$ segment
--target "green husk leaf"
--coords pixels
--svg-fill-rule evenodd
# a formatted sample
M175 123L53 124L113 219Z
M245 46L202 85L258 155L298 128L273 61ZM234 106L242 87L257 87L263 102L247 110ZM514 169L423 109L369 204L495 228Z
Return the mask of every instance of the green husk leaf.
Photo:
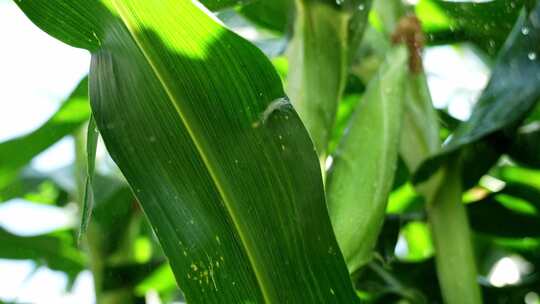
M345 87L349 61L353 56L363 34L371 1L345 1L338 6L335 1L296 0L296 17L293 37L288 52L290 69L287 81L287 91L309 132L322 162L326 158L328 147L335 121L338 105Z
M383 224L387 200L392 187L397 161L403 109L404 89L408 55L405 47L400 46L390 50L376 77L371 81L361 102L355 111L343 138L334 155L334 163L328 175L327 184L328 207L336 235L350 272L354 272L370 260L377 240L377 236Z
M88 124L87 137L87 166L82 205L83 203L80 226L78 234L78 242L80 243L82 238L85 233L89 223L94 205L94 193L93 182L95 167L95 162L97 146L99 135L95 120L92 115Z

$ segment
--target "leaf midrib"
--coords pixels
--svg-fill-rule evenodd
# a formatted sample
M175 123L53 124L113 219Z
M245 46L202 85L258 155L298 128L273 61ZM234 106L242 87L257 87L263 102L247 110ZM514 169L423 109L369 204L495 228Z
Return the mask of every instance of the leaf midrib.
M250 252L248 244L243 234L235 214L229 205L231 200L223 189L215 172L202 147L190 126L179 105L174 95L171 91L156 65L152 60L145 50L142 43L138 40L134 31L130 25L129 18L125 16L124 7L115 0L110 0L116 10L124 26L150 66L153 72L163 88L177 112L204 164L208 171L215 186L223 200L224 205L227 210L241 241L244 246L244 250L252 267L255 276L262 295L266 303L271 303L268 293L263 284L263 279L258 270L254 259Z

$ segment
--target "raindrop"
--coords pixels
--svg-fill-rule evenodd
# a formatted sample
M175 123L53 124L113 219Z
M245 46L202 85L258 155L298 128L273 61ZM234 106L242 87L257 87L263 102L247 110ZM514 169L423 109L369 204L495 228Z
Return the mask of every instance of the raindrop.
M521 29L521 33L524 35L528 35L530 30L529 29L528 27L524 27Z
M528 58L531 60L536 60L537 56L535 52L531 52L528 54Z

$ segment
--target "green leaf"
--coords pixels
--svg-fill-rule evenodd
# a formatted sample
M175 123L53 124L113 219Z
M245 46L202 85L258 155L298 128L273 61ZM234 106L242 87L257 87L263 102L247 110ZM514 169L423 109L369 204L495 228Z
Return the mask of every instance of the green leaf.
M540 171L523 167L505 166L496 169L496 176L506 182L524 183L530 186L535 188L540 189Z
M15 2L24 12L30 20L50 35L72 46L85 49L92 51L100 48L101 40L105 34L107 25L111 16L106 7L100 4L106 0L87 0L55 1L53 5L47 3L43 0L30 0L18 1ZM250 2L254 0L204 0L199 1L210 10L218 10L244 3Z
M123 260L117 256L123 257L132 255L131 240L135 238L134 234L141 214L140 210L136 204L136 200L129 188L126 184L112 178L98 175L93 178L94 201L94 205L92 209L92 219L88 224L88 229L86 232L88 242L99 249L100 258L114 256L118 259Z
M461 124L440 153L432 157L423 164L416 174L415 181L420 182L428 178L449 155L478 142L497 132L512 130L533 109L540 97L540 87L537 82L540 78L540 60L535 59L540 53L540 46L537 42L540 38L540 23L533 21L540 18L540 2L533 11L528 14L523 13L511 33L499 55L489 83L477 103L469 120Z
M540 188L536 188L526 184L524 179L523 183L507 182L503 190L497 193L499 193L512 196L520 199L521 200L525 201L532 206L536 210L540 211Z
M189 0L155 0L149 1L112 0L100 2L64 1L32 2L38 6L22 7L27 10L39 10L41 6L55 7L60 2L69 6L60 20L72 23L70 17L80 11L109 13L90 15L106 30L99 36L100 48L93 51L90 76L91 102L96 121L108 150L130 184L150 221L171 264L174 274L188 301L193 303L256 302L282 303L301 300L312 303L354 303L356 298L328 218L318 160L308 134L284 94L279 77L268 60L257 48L220 25Z
M424 260L433 256L434 252L431 234L429 228L425 222L414 221L410 222L402 228L401 233L404 239L407 243L407 255L402 258L404 260L410 262L420 261Z
M45 263L50 269L62 271L66 273L73 278L81 271L85 269L85 260L79 251L64 238L54 235L44 235L28 237L17 236L6 231L0 228L0 242L3 246L0 246L0 258L7 259L29 259L34 260L39 263Z
M292 7L292 1L288 0L283 0L261 1L259 0L244 6L239 9L240 13L257 25L280 33L286 32L288 26L293 12Z
M348 37L348 58L349 64L353 62L355 58L356 53L360 46L368 25L368 16L371 10L373 0L358 0L349 2L351 3L349 11L352 12L349 22Z
M5 202L11 199L15 198L22 197L29 193L38 191L38 187L48 180L47 176L30 168L24 168L21 173L6 186L2 189L0 189L0 202Z
M392 188L397 161L403 108L404 89L408 55L405 47L396 47L390 51L377 76L370 82L362 100L356 110L341 142L335 152L333 166L328 174L327 185L328 207L336 235L350 272L354 272L369 261L383 223L388 196Z
M437 270L438 276L445 303L481 303L480 289L476 281L476 272L474 255L466 213L461 201L461 175L457 163L451 163L446 171L441 170L424 183L416 185L416 189L424 198L427 203L426 208L430 224L431 231L419 223L412 223L403 229L402 234L407 242L408 254L404 259L409 260L422 260L432 255L435 247ZM424 72L409 75L406 88L405 111L400 150L401 155L409 168L414 173L426 158L440 150L439 127L437 113L433 107L426 79ZM432 246L428 232L431 232L434 242Z
M429 222L431 226L436 256L436 266L442 292L445 303L465 303L478 304L482 303L481 293L477 280L477 274L471 237L466 211L461 199L462 194L460 165L453 159L445 168L441 170L443 179L440 186L435 193L433 201L428 207Z
M440 128L437 114L433 106L425 72L415 73L411 71L408 76L405 87L405 108L401 133L400 154L410 172L415 172L424 161L431 155L439 151L441 142L439 136L439 132ZM440 176L436 175L424 183L415 186L419 194L423 196L426 202L431 203L437 189L440 185Z
M462 172L462 184L464 191L477 185L480 178L486 174L496 164L500 157L510 145L508 136L501 133L496 133L487 137L481 141L476 142L462 149L462 166L467 169Z
M32 132L23 136L0 143L0 190L6 188L17 176L20 170L25 166L37 155L42 152L67 135L73 132L89 119L90 111L88 104L87 93L88 82L86 78L82 80L74 91L53 116L39 128Z
M92 115L88 124L87 137L87 166L82 205L83 203L80 226L78 234L78 242L80 243L82 237L86 231L89 223L94 205L94 193L93 182L95 167L95 162L97 146L99 135L95 120Z
M530 8L535 0L495 1L455 1L433 0L421 0L415 7L416 14L421 19L423 28L431 44L452 44L466 42L471 42L491 56L496 55L505 41L519 15L520 10L524 5Z
M252 2L258 2L262 0L197 0L200 2L211 11L221 10L226 8L233 7L239 5L246 5L251 3Z
M367 20L367 14L369 1L345 1L338 7L334 1L300 0L296 2L296 17L293 38L289 47L289 73L287 81L288 85L287 91L307 128L322 162L324 162L335 121L338 105L345 87L347 70L350 53L349 47L355 48L360 39ZM358 5L364 5L364 9L359 12Z
M289 47L289 73L287 81L287 92L309 132L322 162L326 156L327 147L335 120L338 104L345 86L347 66L347 42L349 14L337 9L332 5L323 4L316 1L296 1L296 17L293 38Z

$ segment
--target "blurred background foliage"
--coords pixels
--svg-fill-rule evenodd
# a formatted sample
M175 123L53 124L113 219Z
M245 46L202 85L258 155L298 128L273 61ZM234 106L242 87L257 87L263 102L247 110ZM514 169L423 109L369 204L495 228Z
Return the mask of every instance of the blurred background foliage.
M467 119L489 76L497 56L524 7L533 7L534 1L527 0L497 1L454 1L426 0L408 1L395 6L395 1L376 0L371 7L362 2L347 1L343 5L355 11L369 13L369 24L354 53L347 71L347 85L337 111L335 127L329 139L329 151L332 156L357 103L361 102L366 86L383 60L390 43L386 38L395 29L395 14L415 13L421 21L427 42L424 64L441 126L440 139L446 141L462 121ZM465 167L464 175L471 176L463 196L472 229L477 263L485 303L540 303L540 107L535 107L509 134L502 134L486 139L484 143L498 148L493 155L480 148L466 152L473 154L471 162ZM0 224L0 258L10 260L31 260L36 270L43 266L63 273L68 277L67 291L71 288L78 275L87 268L92 271L97 294L106 303L159 303L182 302L183 298L158 243L121 174L106 153L100 153L94 183L96 198L92 219L83 242L77 245L77 223L56 230L31 236L19 234ZM0 202L8 203L20 198L28 203L72 210L73 223L78 222L85 166L85 130L90 115L87 97L87 80L83 79L80 84L43 126L29 133L0 143ZM353 276L358 295L368 303L442 303L434 262L435 251L427 221L423 198L415 192L410 172L400 158L392 192L389 199L384 226L378 240L376 258L364 269ZM283 79L285 86L289 68L286 53L295 15L293 3L288 0L259 1L253 0L227 6L215 6L217 16L232 29L261 48L272 61ZM52 172L41 172L32 167L33 159L65 137L74 138L75 161L70 165ZM470 79L469 71L480 85L463 86L452 81L459 78ZM481 168L480 161L491 157L489 169ZM18 302L12 298L3 298L3 303ZM528 55L530 60L536 60L536 53ZM9 107L9 101L2 101L2 107ZM341 7L341 1L332 4Z

